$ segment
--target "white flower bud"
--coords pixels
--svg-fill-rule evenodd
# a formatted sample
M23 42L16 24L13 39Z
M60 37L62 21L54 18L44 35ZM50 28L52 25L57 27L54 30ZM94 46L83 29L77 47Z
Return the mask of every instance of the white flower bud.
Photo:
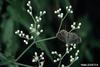
M36 55L34 56L37 56L37 52L33 53Z
M61 57L61 54L58 54L59 57Z
M61 67L65 67L63 63L61 66Z
M40 35L40 32L37 32L36 35Z
M72 7L70 4L69 8L71 9Z
M81 26L81 23L77 24L80 26Z
M54 63L58 62L56 61L58 60L54 60Z
M80 29L80 26L77 26L77 29Z
M66 6L66 11L68 8L68 6Z
M33 7L29 6L29 9L32 10L32 8Z
M42 33L43 31L41 28L40 32Z
M46 11L43 11L43 14L46 14Z
M39 25L38 23L37 28L40 28L40 24Z
M32 62L35 62L35 59L32 59Z
M57 62L58 61L61 59L57 58Z
M57 12L58 11L54 11L55 15Z
M41 10L40 12L40 16L44 15L43 14Z
M71 9L70 13L72 14L73 12Z
M51 54L55 54L54 50L53 52L52 50Z
M29 39L29 35L26 35L26 39Z

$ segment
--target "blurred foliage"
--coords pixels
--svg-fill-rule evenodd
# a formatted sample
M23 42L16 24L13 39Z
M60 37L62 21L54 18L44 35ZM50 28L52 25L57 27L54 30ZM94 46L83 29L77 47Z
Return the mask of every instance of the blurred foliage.
M29 33L29 29L28 29L31 23L33 23L32 19L28 14L26 11L27 7L26 8L26 4L28 0L0 0L0 65L7 65L9 67L18 67L18 65L11 63L7 62L10 61L14 61L24 50L28 45L24 45L24 44L20 38L13 33L18 29L22 30L27 33ZM95 36L93 34L93 22L90 18L90 15L87 13L83 14L80 12L76 10L77 6L73 6L75 11L75 12L74 16L70 16L73 22L73 20L74 20L78 22L82 22L82 28L80 30L76 31L82 38L82 44L81 42L79 49L81 50L80 53L80 59L79 61L74 63L73 66L74 67L80 67L79 65L82 63L95 63L96 61L96 60L93 59L96 58L94 54L95 54L93 50L97 51L96 49L100 50L100 40L95 38ZM38 15L39 11L42 10L46 10L47 12L47 14L44 18L43 16L43 21L41 23L43 30L44 28L44 33L41 35L39 39L46 38L50 37L55 35L58 29L60 22L53 13L53 11L58 9L60 6L63 10L63 12L66 12L65 9L66 6L70 4L71 3L67 0L32 0L33 14L34 16ZM40 52L41 51L45 51L46 55L50 57L48 57L47 56L47 61L48 59L49 58L53 59L52 58L50 54L50 51L53 50L58 50L63 48L61 44L63 44L60 42L56 39L55 38L52 42L51 40L49 41L37 43L39 44L35 46L35 45L27 52L26 53L22 58L20 58L19 62L32 65L31 58L32 58L32 54L36 51ZM67 24L65 21L65 24L70 27L70 23L69 25L70 20L69 22L66 20L68 19L64 20L68 22ZM74 1L71 1L72 6L73 5L78 3L75 2L74 4ZM97 60L97 64L99 61ZM76 13L78 12L79 14ZM61 51L63 54L62 50ZM50 65L49 62L48 64ZM28 57L30 58L27 58Z

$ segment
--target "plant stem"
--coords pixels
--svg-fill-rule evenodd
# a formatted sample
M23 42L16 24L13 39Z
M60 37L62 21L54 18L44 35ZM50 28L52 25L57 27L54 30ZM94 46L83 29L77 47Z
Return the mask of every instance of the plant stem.
M40 40L39 40L35 42L40 42L49 40L57 38L55 37L57 36L52 36L54 37L47 38Z
M15 62L14 64L15 64L26 67L34 67L32 66L20 63Z
M58 67L62 66L61 65L61 63L64 57L66 56L67 52L65 52L65 53L61 58L59 62L59 63Z
M50 40L56 38L55 36L53 37L47 38L40 40L31 42L33 43L31 44L20 54L16 60L17 62L29 49L37 42L38 42Z
M67 66L65 67L70 67L77 59L74 60L74 61Z
M18 57L15 61L19 60L28 50L32 47L35 42L31 42L33 43L29 45Z
M63 21L64 21L68 14L68 11L66 14L62 19L60 23L60 24L57 34L56 32L56 36L60 31Z

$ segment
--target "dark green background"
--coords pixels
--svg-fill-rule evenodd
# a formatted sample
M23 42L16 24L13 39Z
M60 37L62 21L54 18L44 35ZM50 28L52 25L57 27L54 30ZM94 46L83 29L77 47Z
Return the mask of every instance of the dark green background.
M98 0L70 0L70 2L67 0L32 0L33 14L34 16L39 15L39 11L47 10L47 14L43 17L43 21L41 23L42 27L44 30L43 34L40 35L40 39L45 38L47 38L55 35L58 29L60 22L60 21L54 13L54 11L58 9L59 7L62 8L62 12L65 14L66 12L65 7L69 5L70 4L72 5L74 13L73 15L68 15L68 16L64 22L62 28L65 29L65 25L68 31L71 29L70 26L73 22L74 21L78 22L82 22L82 26L80 30L75 31L82 39L82 43L78 45L78 48L76 49L80 49L80 55L79 53L80 59L73 64L72 67L80 67L80 64L85 63L90 63L99 64L100 61L99 60L100 54L99 56L100 46L100 25L99 27L100 19L100 1ZM28 29L31 23L33 23L31 16L25 11L27 9L26 4L28 0L0 0L0 56L0 67L17 67L19 66L8 62L10 60L14 61L28 46L29 45L25 45L20 37L17 36L13 33L18 29L23 30L24 32L28 34L29 33L29 29ZM33 56L35 51L39 52L44 51L46 55L45 56L46 58L44 67L49 67L51 65L54 67L58 64L56 64L52 63L52 57L50 60L51 54L50 56L50 51L57 50L58 52L63 54L65 50L64 49L64 43L57 39L53 39L53 40L41 42L37 45L32 46L29 51L28 51L22 56L18 62L30 65L34 65L35 64L31 62L32 60L32 56ZM63 59L63 63L67 64L69 59L66 59L66 57L64 61ZM5 58L1 56L4 55L7 59L8 60L3 59Z

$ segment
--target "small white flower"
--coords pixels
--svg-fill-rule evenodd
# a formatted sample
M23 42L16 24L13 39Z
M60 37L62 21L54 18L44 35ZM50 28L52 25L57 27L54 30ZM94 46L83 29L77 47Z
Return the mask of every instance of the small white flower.
M57 51L53 52L56 54L57 54Z
M74 48L70 48L70 52L72 49Z
M72 7L70 4L69 8L71 9Z
M33 27L33 24L31 24L31 27Z
M66 47L68 47L68 44L66 42Z
M36 55L34 56L37 56L37 52L33 53Z
M35 59L32 59L32 62L35 62Z
M81 26L81 23L77 24L80 26Z
M73 22L73 25L76 25L76 22Z
M53 52L52 50L51 54L55 54L54 50Z
M32 1L28 1L28 4L32 3L30 2Z
M30 39L33 39L33 37L32 35Z
M57 62L58 61L61 59L57 58Z
M72 54L71 56L70 54L70 58L73 58Z
M66 6L66 11L68 8L68 6Z
M26 39L29 39L29 35L26 35Z
M43 13L41 12L43 11L40 11L40 15L41 17Z
M69 44L72 46L73 46L73 44Z
M68 12L72 11L70 10L72 9L68 9Z
M30 13L30 10L28 8L27 12Z
M42 33L43 31L41 28L40 32Z
M36 35L40 35L40 32L37 32Z
M43 14L46 14L46 11L43 11Z
M61 67L65 67L63 63L61 66Z
M59 54L57 55L60 57L63 55Z
M40 24L39 25L38 23L37 28L40 28Z
M79 53L79 50L76 51Z
M39 20L41 21L42 19L40 16Z
M70 11L70 13L73 13L73 11Z
M63 13L61 13L60 17L63 18Z
M80 26L77 26L77 29L80 29Z
M58 60L54 60L54 63L58 62L56 61Z
M61 8L58 9L60 13L61 9Z
M75 56L78 56L78 53L76 51Z
M57 12L58 11L54 11L55 15Z
M32 10L32 8L33 7L29 6L29 9Z

